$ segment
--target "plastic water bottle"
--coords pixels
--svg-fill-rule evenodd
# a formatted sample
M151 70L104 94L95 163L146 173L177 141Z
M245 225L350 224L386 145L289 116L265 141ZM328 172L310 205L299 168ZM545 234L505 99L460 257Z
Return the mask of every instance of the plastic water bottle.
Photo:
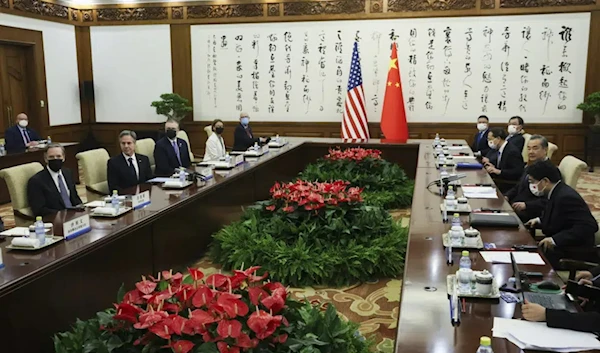
M225 162L229 165L231 161L231 157L228 151L225 156Z
M118 197L118 193L117 190L113 190L112 194L111 203L112 206L116 213L118 213L119 212L120 204Z
M49 146L52 142L51 137L49 136L47 136L47 143Z
M43 221L41 216L37 216L36 219L35 226L34 224L35 229L35 233L36 237L39 241L40 246L44 245L45 243L45 230Z
M440 164L440 166L445 164L446 163L446 159L444 154L442 153L443 154L439 154L438 157L437 162L439 166Z
M435 146L440 145L440 138L439 133L436 133L434 140L434 144Z
M469 252L465 250L462 252L462 256L460 260L459 267L458 278L459 288L460 292L469 292L471 288L471 276L472 272L471 265L471 261L469 257Z
M0 144L0 155L2 156L6 154L6 150L4 144Z
M448 169L446 165L441 165L440 168L440 178L445 178L449 177L449 174Z
M448 188L447 197L451 197L453 201L455 199L456 195L454 189L452 185L451 184Z
M452 226L461 226L461 221L459 215L459 213L454 213L453 216L451 223Z
M280 139L278 133L275 138L275 141L278 145L280 141Z
M179 174L179 181L181 184L185 183L185 171L182 167L182 169L180 169Z
M480 339L480 345L476 353L493 353L493 351L491 345L491 341L490 337L484 336L483 335Z
M257 142L256 141L253 147L254 151L258 151L259 150L259 146Z

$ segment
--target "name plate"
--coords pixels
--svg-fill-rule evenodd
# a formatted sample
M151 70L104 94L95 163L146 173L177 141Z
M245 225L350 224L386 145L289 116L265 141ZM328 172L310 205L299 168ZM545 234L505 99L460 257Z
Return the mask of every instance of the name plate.
M243 154L239 154L234 157L234 165L237 166L244 163L244 156Z
M264 145L263 147L262 145L262 154L265 154L269 152L269 147L268 145Z
M63 222L63 235L66 241L75 238L90 231L91 231L90 218L88 214Z
M203 179L208 180L212 178L213 178L213 169L211 168L204 168L199 171L199 173L205 178Z
M148 191L144 191L144 192L133 195L132 196L132 208L134 209L138 209L150 204L150 192Z

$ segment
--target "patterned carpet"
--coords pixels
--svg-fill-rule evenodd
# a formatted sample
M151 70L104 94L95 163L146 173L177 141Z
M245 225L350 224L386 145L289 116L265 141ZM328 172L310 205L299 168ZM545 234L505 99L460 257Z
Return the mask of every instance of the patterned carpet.
M399 312L398 311L402 279L400 275L398 278L386 279L373 282L358 284L344 288L315 288L311 287L290 289L293 296L298 299L307 299L314 303L324 306L333 303L342 316L350 320L360 323L360 330L362 334L373 339L376 343L377 351L386 353L394 351L394 340ZM577 189L589 205L596 219L600 221L600 172L592 173L585 172L580 178ZM12 208L10 204L0 206L0 215L6 227L14 227L14 220ZM212 263L206 259L201 259L196 265L208 274L219 271L219 266ZM391 213L395 219L402 219L402 223L407 226L409 224L410 210L399 210ZM83 183L77 186L77 192L85 203L87 196Z

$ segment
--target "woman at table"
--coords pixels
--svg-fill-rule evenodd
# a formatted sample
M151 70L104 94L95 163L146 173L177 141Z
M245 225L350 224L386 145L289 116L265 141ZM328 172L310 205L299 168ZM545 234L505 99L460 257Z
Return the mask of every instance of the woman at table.
M212 130L213 132L206 142L205 154L203 160L206 161L211 161L218 160L226 155L226 149L224 141L222 134L224 130L224 124L222 120L217 119L212 122Z

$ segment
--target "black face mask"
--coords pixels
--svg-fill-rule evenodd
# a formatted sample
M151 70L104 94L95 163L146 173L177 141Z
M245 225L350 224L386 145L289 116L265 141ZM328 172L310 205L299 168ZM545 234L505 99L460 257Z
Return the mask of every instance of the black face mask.
M63 165L63 160L61 159L53 159L48 161L48 165L51 170L55 172L56 172L60 171Z
M216 129L215 127L215 132L220 135L221 134L223 133L224 129L224 127L217 127Z
M170 130L166 130L166 136L170 139L174 139L176 137L177 133L177 131L176 130L168 129Z

